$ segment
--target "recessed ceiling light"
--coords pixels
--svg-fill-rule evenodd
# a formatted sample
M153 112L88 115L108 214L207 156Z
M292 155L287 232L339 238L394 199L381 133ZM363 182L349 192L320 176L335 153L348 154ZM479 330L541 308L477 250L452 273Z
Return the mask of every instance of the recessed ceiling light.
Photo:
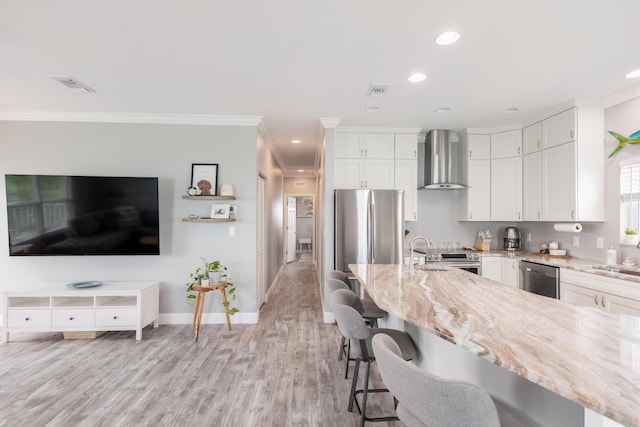
M297 172L298 172L302 173L306 171L303 169L298 169Z
M368 106L370 107L366 107L365 110L367 112L376 112L380 110L380 107L376 106Z
M514 113L520 110L518 109L520 108L514 107L512 108L508 108L504 110L503 111L504 114L509 114Z
M435 42L440 45L448 45L454 43L460 38L460 34L456 32L450 31L452 32L446 32L441 34L436 38Z
M630 72L624 77L629 78L635 78L640 77L640 69L636 69L636 70Z
M422 73L415 73L408 77L408 81L414 83L421 82L425 80L426 79L426 75Z
M291 141L291 143L296 144L301 144L301 140L295 139Z
M450 112L453 109L450 107L439 107L435 109L435 112L438 113Z

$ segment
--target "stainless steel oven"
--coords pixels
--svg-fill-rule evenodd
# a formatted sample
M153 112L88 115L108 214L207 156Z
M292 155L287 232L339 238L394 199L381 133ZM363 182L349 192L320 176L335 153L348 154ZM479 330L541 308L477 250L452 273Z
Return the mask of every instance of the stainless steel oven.
M437 252L435 251L426 253L426 263L432 265L449 266L458 268L481 276L481 259L479 254L470 251L456 252Z

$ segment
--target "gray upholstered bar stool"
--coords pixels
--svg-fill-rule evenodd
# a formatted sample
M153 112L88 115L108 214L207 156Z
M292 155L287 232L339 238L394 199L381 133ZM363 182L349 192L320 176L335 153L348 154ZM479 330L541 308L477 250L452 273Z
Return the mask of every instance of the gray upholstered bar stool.
M359 304L360 300L353 292L344 289L335 291L331 295L331 301L338 326L343 336L350 340L352 354L355 358L355 365L348 406L348 410L352 413L354 402L361 415L361 427L367 421L387 421L398 420L396 415L371 418L366 415L368 393L375 392L388 392L388 389L369 389L369 379L371 363L375 360L374 352L372 346L372 337L379 334L384 334L391 337L401 350L402 358L406 360L411 360L416 356L417 352L416 348L408 334L402 331L383 328L369 328L355 306ZM364 375L364 383L362 389L357 389L359 367L361 362L366 363ZM362 394L362 402L358 403L357 394Z
M440 378L406 361L400 348L393 337L378 333L372 339L372 345L378 364L378 368L384 383L398 401L397 412L399 419L408 426L432 426L447 427L470 426L496 427L505 426L517 426L521 424L507 412L495 404L488 392L481 387L464 381L454 381Z
M373 327L378 327L378 320L384 317L388 313L380 308L370 299L366 298L360 298L364 309L363 317L368 320L369 320ZM348 277L344 272L337 270L333 270L329 272L328 277L331 280L339 280L343 282L350 289L355 293L355 289L353 289L351 282Z

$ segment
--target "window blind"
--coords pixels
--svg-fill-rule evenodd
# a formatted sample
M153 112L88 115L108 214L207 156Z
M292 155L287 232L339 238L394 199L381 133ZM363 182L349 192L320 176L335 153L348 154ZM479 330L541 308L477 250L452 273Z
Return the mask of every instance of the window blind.
M620 197L623 202L636 202L640 201L640 160L635 163L621 165L620 174Z

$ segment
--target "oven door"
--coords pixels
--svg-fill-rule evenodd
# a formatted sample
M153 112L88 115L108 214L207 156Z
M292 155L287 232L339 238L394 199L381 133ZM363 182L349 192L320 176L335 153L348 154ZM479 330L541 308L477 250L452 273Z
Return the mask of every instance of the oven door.
M433 265L437 265L449 267L453 267L461 269L469 272L474 274L481 275L482 271L481 270L481 263L473 262L438 262L434 263L430 263Z

